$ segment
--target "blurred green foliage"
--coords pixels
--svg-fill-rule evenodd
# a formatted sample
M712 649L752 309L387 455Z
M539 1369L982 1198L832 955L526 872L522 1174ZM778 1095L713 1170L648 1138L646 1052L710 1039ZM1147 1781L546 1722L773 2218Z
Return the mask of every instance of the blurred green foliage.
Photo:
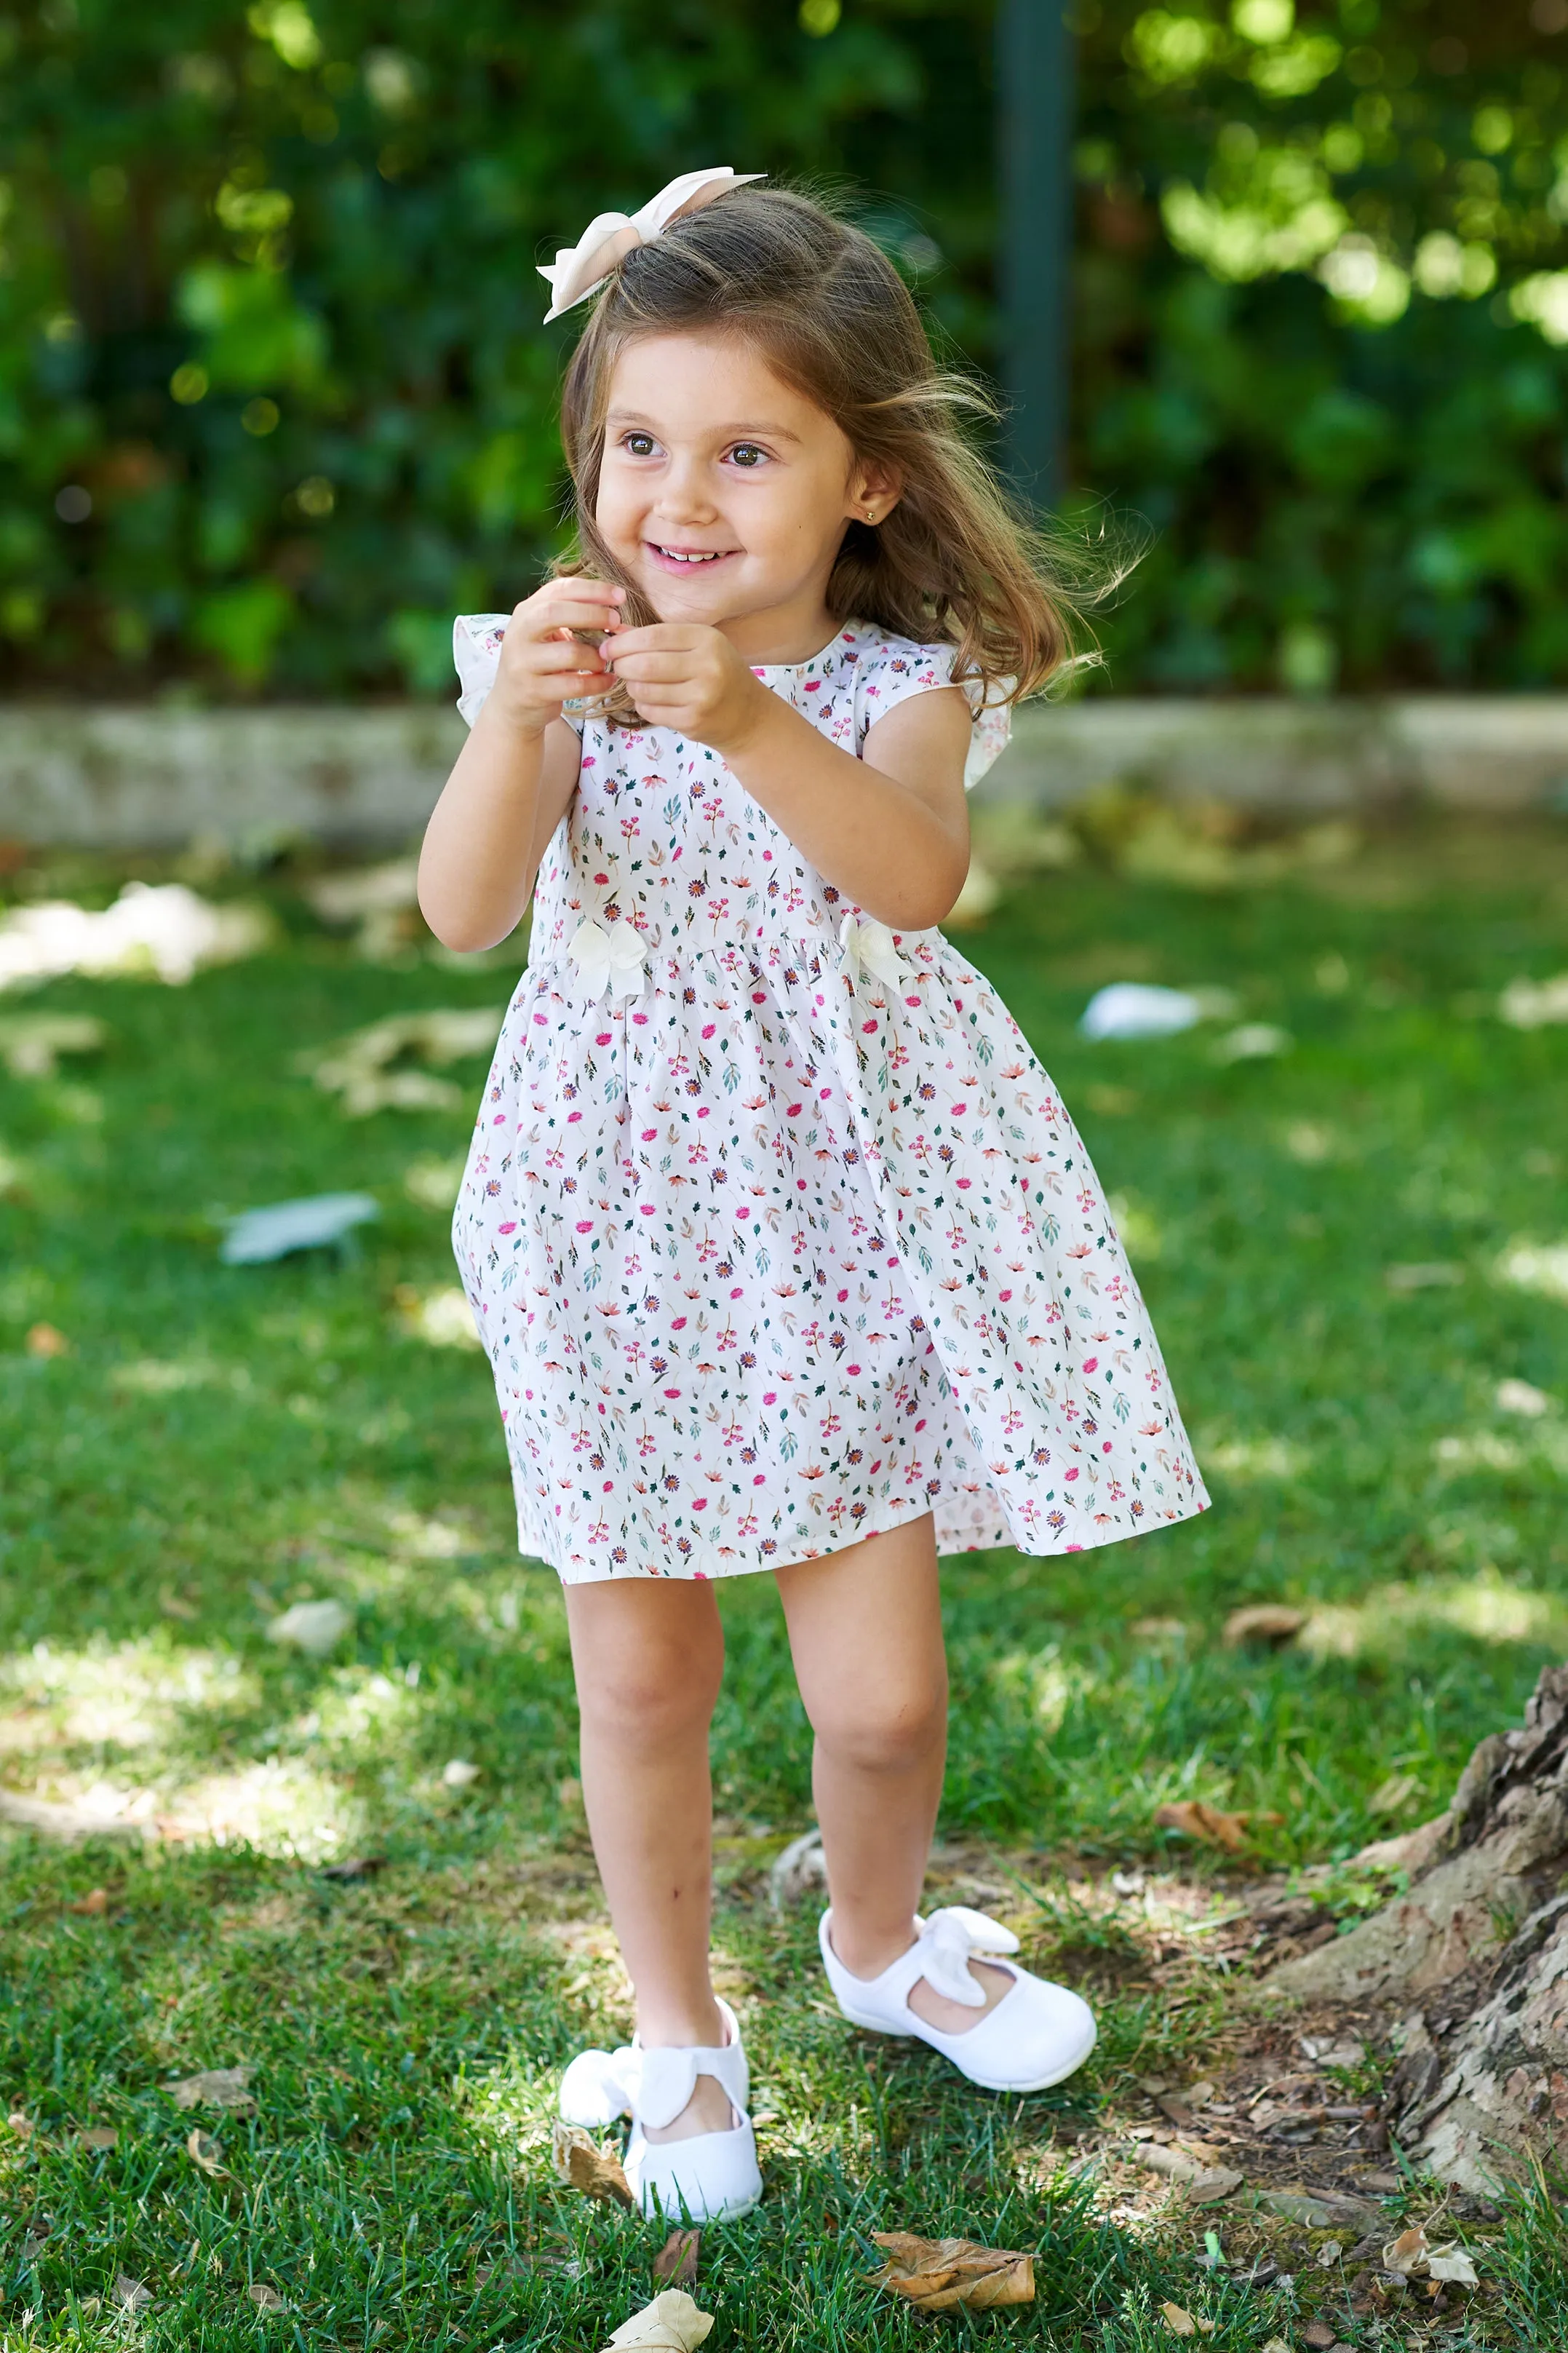
M0 675L14 688L135 691L179 680L218 692L449 691L449 617L524 594L561 529L553 389L570 323L545 332L535 262L606 206L633 207L674 173L710 160L853 184L866 221L910 273L943 341L983 369L994 365L992 9L984 0L818 0L760 9L743 0L589 0L569 12L527 1L169 0L144 13L103 0L42 0L0 23ZM1169 690L1545 684L1568 674L1568 0L1485 13L1471 0L1338 0L1296 17L1291 0L1082 0L1075 479L1157 526L1156 546L1106 632L1114 686Z

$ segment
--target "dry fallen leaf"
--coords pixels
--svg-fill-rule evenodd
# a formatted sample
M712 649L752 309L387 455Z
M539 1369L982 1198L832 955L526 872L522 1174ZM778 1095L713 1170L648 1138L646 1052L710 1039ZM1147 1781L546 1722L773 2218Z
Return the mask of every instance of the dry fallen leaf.
M1219 1846L1233 1853L1246 1852L1251 1844L1247 1829L1250 1815L1226 1812L1199 1800L1190 1799L1163 1804L1153 1816L1156 1826L1173 1828L1205 1842Z
M612 2148L600 2149L584 2128L557 2121L553 2128L552 2142L552 2165L557 2179L592 2198L616 2200L629 2208L635 2204L619 2159Z
M279 2310L285 2308L285 2299L275 2288L266 2283L253 2283L247 2288L247 2293L250 2301L261 2310Z
M1190 2314L1183 2308L1169 2301L1162 2305L1162 2315L1165 2327L1173 2335L1184 2338L1199 2334L1207 2335L1213 2333L1215 2324L1211 2321Z
M225 2170L222 2164L223 2146L216 2137L197 2127L192 2129L185 2145L188 2155L198 2168L210 2177L221 2176Z
M1226 1647L1235 1648L1254 1644L1280 1647L1291 1641L1307 1623L1307 1612L1280 1603L1243 1606L1230 1613L1224 1626L1223 1640Z
M116 2278L113 2294L115 2302L130 2315L138 2314L153 2301L152 2291L145 2284L126 2274L121 2274Z
M229 2068L203 2071L166 2086L178 2107L188 2110L201 2105L210 2105L239 2114L253 2113L257 2104L247 2089L253 2071L247 2064Z
M1383 2266L1386 2271L1405 2276L1426 2273L1428 2243L1425 2231L1419 2226L1413 2226L1384 2245L1382 2255Z
M1196 2203L1218 2203L1240 2187L1245 2176L1237 2169L1202 2160L1182 2149L1152 2142L1135 2144L1124 2152L1135 2164L1181 2184Z
M95 1887L82 1897L69 1904L67 1907L71 1914L89 1916L100 1916L107 1911L110 1900L107 1890L101 1887Z
M700 2246L700 2232L695 2229L679 2229L672 2232L653 2262L654 2279L670 2287L688 2287L694 2282L697 2274Z
M1472 2259L1467 2252L1454 2244L1432 2245L1423 2229L1417 2226L1406 2230L1383 2248L1382 2260L1384 2270L1406 2279L1424 2279L1471 2287L1479 2284Z
M973 2310L1029 2303L1036 2297L1032 2256L1026 2253L990 2249L964 2239L933 2241L901 2232L871 2233L876 2244L887 2250L889 2260L872 2282L901 2296L923 2312L935 2312L963 2306Z
M79 2137L80 2146L93 2151L110 2151L117 2146L118 2133L116 2128L106 2126L86 2128Z
M16 2108L8 2114L7 2124L10 2130L18 2137L25 2137L30 2136L34 2128L33 2124L23 2110Z
M622 2324L612 2335L603 2353L620 2353L620 2348L639 2348L642 2353L695 2353L713 2327L713 2316L700 2310L690 2296L679 2288L667 2289Z

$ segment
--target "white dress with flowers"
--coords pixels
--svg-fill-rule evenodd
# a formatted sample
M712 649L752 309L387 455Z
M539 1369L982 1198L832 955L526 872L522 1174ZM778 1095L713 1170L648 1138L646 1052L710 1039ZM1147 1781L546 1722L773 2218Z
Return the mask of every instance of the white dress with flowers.
M1010 1545L1032 1556L1079 1550L1193 1515L1207 1503L1144 1307L1082 1144L1050 1082L991 986L936 929L889 934L826 882L710 749L669 731L586 717L578 789L540 865L527 965L502 1027L454 1216L454 1248L496 1382L513 1473L521 1547L574 1583L631 1575L710 1578L811 1559L931 1512L942 1552ZM871 723L907 697L950 684L952 653L855 624L810 661L756 673L831 740L858 755ZM495 675L506 616L478 616L456 624L461 709L471 724ZM968 782L1006 741L1006 712L980 709Z

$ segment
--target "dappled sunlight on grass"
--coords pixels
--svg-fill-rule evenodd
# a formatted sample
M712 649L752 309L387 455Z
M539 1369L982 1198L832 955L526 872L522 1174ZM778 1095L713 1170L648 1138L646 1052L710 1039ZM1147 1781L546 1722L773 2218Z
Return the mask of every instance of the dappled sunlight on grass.
M1310 1463L1310 1450L1297 1442L1279 1437L1258 1436L1195 1440L1204 1475L1217 1473L1231 1481L1284 1481L1300 1478Z
M1359 1603L1324 1604L1315 1609L1300 1637L1302 1648L1320 1657L1349 1659L1407 1653L1429 1630L1449 1630L1487 1645L1525 1645L1568 1656L1568 1599L1519 1585L1493 1569L1468 1579L1438 1580L1418 1586L1393 1584L1377 1588Z

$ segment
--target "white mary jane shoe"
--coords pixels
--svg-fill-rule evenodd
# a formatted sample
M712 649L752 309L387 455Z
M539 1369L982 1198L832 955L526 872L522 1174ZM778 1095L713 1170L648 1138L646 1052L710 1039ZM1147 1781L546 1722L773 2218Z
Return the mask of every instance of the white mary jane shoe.
M1001 1957L1019 1951L1019 1940L1009 1929L968 1907L951 1905L914 1924L918 1933L909 1950L879 1977L864 1980L848 1972L835 1952L830 1940L831 1912L822 1914L818 1937L828 1979L843 2013L854 2023L879 2032L921 2039L984 2089L1019 2094L1038 2091L1062 2081L1082 2064L1094 2046L1098 2032L1090 2008L1076 1994ZM974 1956L1010 1973L1015 1983L992 2010L969 2030L948 2034L925 2022L910 2006L908 1994L921 1978L938 1993L968 2008L981 2009L986 1996L968 1966Z
M762 2193L753 2128L748 2115L749 2072L737 2021L726 2002L718 2001L728 2040L721 2048L643 2048L637 2041L612 2053L592 2049L578 2054L564 2072L559 2108L564 2121L595 2130L629 2112L633 2123L623 2164L628 2183L647 2219L701 2223L743 2216L759 2202ZM730 2129L668 2142L649 2143L645 2127L658 2130L674 2122L690 2101L700 2074L712 2076L726 2093L738 2123Z

